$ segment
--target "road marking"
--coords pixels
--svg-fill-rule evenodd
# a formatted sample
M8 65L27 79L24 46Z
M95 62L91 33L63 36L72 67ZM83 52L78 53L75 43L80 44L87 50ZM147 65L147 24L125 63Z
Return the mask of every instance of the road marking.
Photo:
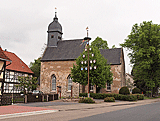
M12 114L0 115L0 119L12 118L17 117L25 116L34 115L44 114L49 113L58 112L58 110L43 110L41 111L36 111L30 112L16 113Z

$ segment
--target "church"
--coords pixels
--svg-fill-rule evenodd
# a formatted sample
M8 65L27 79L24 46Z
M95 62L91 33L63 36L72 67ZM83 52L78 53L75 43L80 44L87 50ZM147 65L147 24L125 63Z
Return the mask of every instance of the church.
M81 43L83 39L66 40L62 40L62 27L60 23L58 22L57 13L55 13L55 17L53 18L53 22L49 23L47 34L48 32L48 37L47 46L45 50L41 59L41 63L40 82L40 90L45 93L48 94L55 94L59 91L61 91L61 96L64 97L70 97L68 96L78 97L79 93L86 92L87 92L87 90L88 86L83 86L78 83L76 83L72 82L71 73L71 69L76 62L76 58L78 58L85 48L85 45L80 46ZM119 93L119 89L124 86L126 85L125 78L125 63L124 59L123 48L116 48L114 49L100 49L101 54L107 59L107 63L111 65L111 70L113 74L113 83L111 84L106 84L106 88L104 89L100 89L99 93ZM90 88L90 92L96 93L96 89L94 85Z

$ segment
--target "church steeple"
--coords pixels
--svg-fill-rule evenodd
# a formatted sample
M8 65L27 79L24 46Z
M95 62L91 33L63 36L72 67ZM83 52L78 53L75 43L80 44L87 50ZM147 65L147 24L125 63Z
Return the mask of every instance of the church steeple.
M55 8L55 14L54 21L58 21L57 15L57 11L56 10L57 8Z
M62 39L62 33L63 35L62 31L62 27L60 23L58 22L57 13L55 10L55 16L53 20L54 21L50 23L48 27L48 32L47 30L48 34L48 41L47 46L50 47L57 47L58 40L59 41L63 40Z

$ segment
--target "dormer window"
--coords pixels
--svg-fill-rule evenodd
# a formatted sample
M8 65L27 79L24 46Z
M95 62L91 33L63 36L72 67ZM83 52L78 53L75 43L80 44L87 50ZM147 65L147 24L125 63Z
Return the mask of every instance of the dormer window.
M51 35L51 38L54 38L54 35Z

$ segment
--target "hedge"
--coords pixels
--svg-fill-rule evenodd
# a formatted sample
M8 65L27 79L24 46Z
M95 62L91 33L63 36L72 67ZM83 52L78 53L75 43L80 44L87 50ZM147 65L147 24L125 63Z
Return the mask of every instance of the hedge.
M110 94L96 93L90 93L90 97L94 98L95 99L103 99L107 97L114 97L116 101L117 100L132 101L139 100L143 100L144 99L144 95L142 94L135 94L131 95L133 94L128 95L116 94ZM80 93L79 96L82 97L87 97L88 94L86 93Z
M80 98L79 103L95 103L95 101L91 98L85 97L87 98Z
M123 87L119 90L119 94L127 95L130 94L128 87Z
M104 102L115 102L115 98L113 97L106 97L104 100Z
M132 90L132 94L140 94L141 90L139 88L135 88Z

